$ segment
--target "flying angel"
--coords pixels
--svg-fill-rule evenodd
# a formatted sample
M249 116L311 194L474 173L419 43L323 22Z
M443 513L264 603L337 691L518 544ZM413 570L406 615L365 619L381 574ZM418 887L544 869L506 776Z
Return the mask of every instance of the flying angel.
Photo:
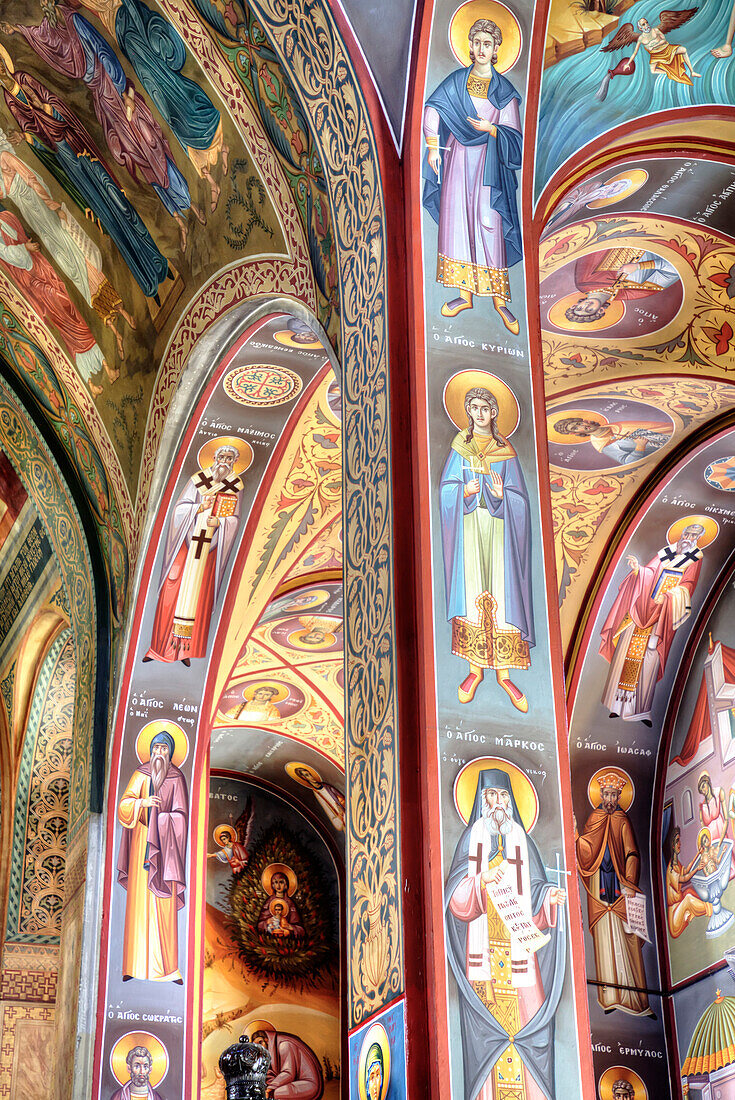
M638 32L634 32L633 23L624 23L607 45L602 47L602 52L611 52L628 47L635 42L635 49L630 58L623 58L616 68L609 70L597 94L599 101L605 99L610 81L614 76L633 74L635 67L635 58L641 46L648 52L650 71L655 75L668 78L678 83L692 86L692 78L701 77L700 73L695 72L688 54L686 47L668 42L666 35L689 21L698 12L698 7L679 10L664 10L659 13L659 24L653 28L645 17L637 22Z
M249 797L243 811L233 826L231 814L229 824L221 824L214 829L214 838L219 847L219 851L209 854L207 858L216 858L219 862L229 864L233 874L237 875L243 870L249 860L254 822L254 809Z

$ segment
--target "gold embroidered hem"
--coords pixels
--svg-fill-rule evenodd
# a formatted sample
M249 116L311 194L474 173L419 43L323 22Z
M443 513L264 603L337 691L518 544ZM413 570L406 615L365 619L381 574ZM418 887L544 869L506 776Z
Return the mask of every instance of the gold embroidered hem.
M497 601L490 593L484 592L475 600L479 616L479 623L458 616L452 619L452 653L483 669L528 669L531 663L529 646L516 628L500 629L496 622Z
M630 639L618 685L618 691L627 692L634 692L637 687L647 646L653 627L644 628L636 627ZM663 582L658 585L656 596L661 602L666 594L679 584L680 577L673 575L664 576Z
M492 268L468 262L458 261L439 253L437 263L437 281L446 287L466 290L478 296L489 296L501 298L505 302L509 302L511 298L508 269Z

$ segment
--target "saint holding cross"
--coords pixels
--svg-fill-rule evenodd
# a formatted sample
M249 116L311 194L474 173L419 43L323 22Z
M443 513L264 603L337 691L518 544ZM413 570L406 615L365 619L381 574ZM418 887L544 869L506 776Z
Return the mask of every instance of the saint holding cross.
M181 661L188 667L191 657L205 657L214 600L220 588L239 525L240 499L243 483L239 474L252 463L252 447L243 439L215 439L204 445L199 453L200 469L190 478L175 505L171 516L162 566L161 582L150 647L143 661L157 660L167 662Z
M565 947L556 914L567 898L564 888L549 881L537 848L529 836L512 787L511 766L485 768L478 773L473 809L456 850L446 887L446 916L449 959L458 987L464 1051L465 1100L500 1100L510 1082L523 1100L551 1100L554 1096L553 1041L554 1015L563 984Z

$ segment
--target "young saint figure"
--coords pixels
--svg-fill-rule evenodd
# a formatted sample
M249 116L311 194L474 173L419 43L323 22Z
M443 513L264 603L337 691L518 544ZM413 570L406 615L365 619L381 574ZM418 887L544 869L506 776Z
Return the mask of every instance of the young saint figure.
M490 296L506 329L517 336L520 324L507 305L511 298L508 269L522 259L522 243L516 196L516 173L521 166L522 142L519 108L520 95L510 82L494 68L503 34L495 22L480 18L469 29L469 54L472 66L452 72L427 99L422 126L429 151L424 169L423 206L438 224L437 282L459 292L440 309L444 317L454 317L473 306L473 295Z
M530 648L535 645L531 585L531 550L529 500L521 468L514 448L501 434L497 425L498 401L488 388L474 387L467 390L463 401L469 427L455 436L440 482L440 505L448 619L452 621L452 653L469 661L470 671L457 690L460 703L471 702L487 668L494 670L499 684L519 711L528 712L527 696L510 680L510 670L530 668Z

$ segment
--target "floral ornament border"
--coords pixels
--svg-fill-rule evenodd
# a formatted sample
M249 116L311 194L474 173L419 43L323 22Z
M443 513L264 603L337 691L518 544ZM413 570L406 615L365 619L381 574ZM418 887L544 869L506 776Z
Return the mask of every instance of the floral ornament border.
M93 736L97 619L92 570L83 525L61 473L43 441L33 428L24 405L6 381L0 379L0 443L24 486L46 530L65 590L72 626L77 674L76 678L67 842L78 832L88 816Z
M256 0L251 5L277 56L292 75L317 147L328 185L340 280L344 444L344 574L345 596L347 791L347 921L349 980L349 1027L357 1026L404 990L401 879L398 827L398 762L395 637L393 611L393 551L388 374L385 208L377 149L364 97L331 13L324 0Z

